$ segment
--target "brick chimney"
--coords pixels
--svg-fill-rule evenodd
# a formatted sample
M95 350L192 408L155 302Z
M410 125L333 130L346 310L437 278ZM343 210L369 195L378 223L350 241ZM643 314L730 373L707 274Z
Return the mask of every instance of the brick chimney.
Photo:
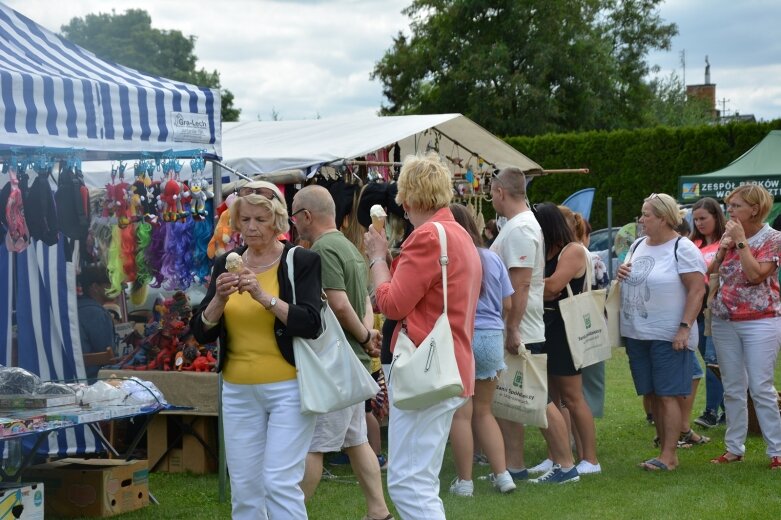
M710 72L710 66L707 55L704 60L706 64L705 71L705 80L704 84L696 85L686 85L686 92L687 98L696 98L706 100L711 112L713 118L716 119L719 117L719 112L716 108L716 85L711 83Z

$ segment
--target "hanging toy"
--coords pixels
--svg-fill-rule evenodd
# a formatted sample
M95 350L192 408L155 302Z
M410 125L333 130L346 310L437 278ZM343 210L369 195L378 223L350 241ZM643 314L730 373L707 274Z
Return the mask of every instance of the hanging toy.
M5 217L8 229L5 239L8 250L12 252L21 252L25 250L28 245L29 238L29 233L24 215L23 202L23 197L16 174L16 160L14 159L8 171L11 185L10 194L5 209Z
M167 173L168 179L163 186L162 191L159 197L159 206L162 212L163 222L174 222L177 218L177 203L179 199L181 191L181 186L175 179L175 172L174 167L175 161L170 161L166 163L167 167Z

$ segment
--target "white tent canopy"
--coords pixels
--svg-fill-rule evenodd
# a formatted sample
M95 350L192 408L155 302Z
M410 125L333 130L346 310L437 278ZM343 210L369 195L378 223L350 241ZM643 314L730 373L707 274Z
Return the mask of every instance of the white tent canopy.
M401 147L401 157L423 151L439 137L439 153L461 157L465 163L472 154L477 154L484 162L498 167L515 166L529 173L541 172L541 167L503 141L461 114L440 114L433 115L390 116L384 117L371 116L297 121L257 121L223 124L222 146L225 165L246 174L268 173L291 169L307 169L340 160L360 157L398 142Z

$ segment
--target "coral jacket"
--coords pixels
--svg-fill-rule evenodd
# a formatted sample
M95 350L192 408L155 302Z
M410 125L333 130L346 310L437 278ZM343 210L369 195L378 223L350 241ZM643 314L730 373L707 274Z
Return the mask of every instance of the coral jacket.
M449 208L442 208L431 219L414 230L404 243L390 282L383 283L376 289L376 300L378 308L387 318L399 321L393 334L391 349L395 348L396 339L403 322L411 340L417 345L427 336L443 309L443 290L440 263L440 247L438 233L433 221L441 222L445 230L449 260L447 268L448 302L448 316L454 339L456 358L465 392L463 396L473 396L475 375L472 348L475 313L480 291L482 276L481 262L477 250L467 232L455 221Z

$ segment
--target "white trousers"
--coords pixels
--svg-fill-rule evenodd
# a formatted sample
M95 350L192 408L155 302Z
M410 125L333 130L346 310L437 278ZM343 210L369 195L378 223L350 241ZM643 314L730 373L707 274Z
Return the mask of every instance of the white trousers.
M388 459L387 484L389 494L401 519L406 520L445 520L444 506L439 496L440 486L439 477L448 436L455 411L467 401L463 397L453 397L425 409L410 411L392 407L389 415L388 438ZM392 385L389 389L392 404Z
M230 477L232 501L232 520L259 520L306 519L307 515L300 483L304 477L305 460L314 430L315 417L300 414L300 401L298 384L295 379L276 383L251 385L223 384L222 403L226 458Z
M774 385L774 371L781 342L781 317L747 321L728 321L713 317L712 332L724 388L724 404L727 419L725 437L726 450L736 455L744 455L748 424L747 391L750 391L760 428L767 446L767 455L772 456L781 456L781 418L777 401L778 395Z

